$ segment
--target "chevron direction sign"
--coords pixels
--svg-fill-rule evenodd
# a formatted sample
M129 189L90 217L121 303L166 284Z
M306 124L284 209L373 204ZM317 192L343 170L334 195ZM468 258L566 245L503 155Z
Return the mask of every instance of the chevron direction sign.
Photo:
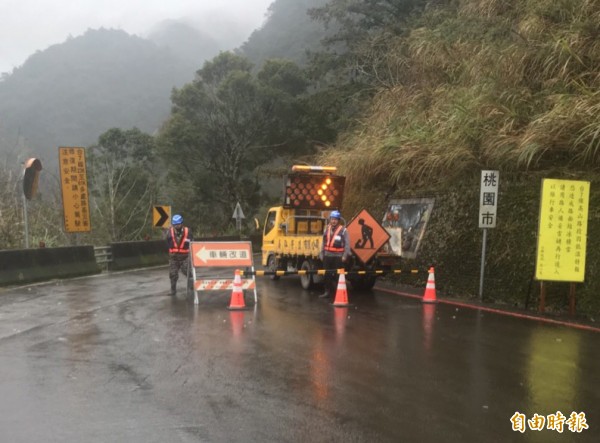
M170 228L170 222L171 206L153 206L153 226L160 228Z

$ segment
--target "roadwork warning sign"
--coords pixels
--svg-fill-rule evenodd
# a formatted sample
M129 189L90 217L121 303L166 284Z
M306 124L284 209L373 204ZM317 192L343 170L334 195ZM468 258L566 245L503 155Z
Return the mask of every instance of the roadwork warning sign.
M191 251L194 267L249 267L253 266L251 242L192 242L191 247Z
M390 234L381 225L365 208L358 215L351 220L347 227L353 253L364 263L368 262L390 238Z

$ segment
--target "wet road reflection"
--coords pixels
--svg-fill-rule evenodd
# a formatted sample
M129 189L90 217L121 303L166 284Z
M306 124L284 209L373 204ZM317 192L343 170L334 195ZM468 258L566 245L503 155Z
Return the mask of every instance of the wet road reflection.
M231 293L220 291L203 292L195 306L191 295L165 296L169 288L166 268L162 268L0 290L0 427L4 441L128 442L255 442L355 441L360 442L437 441L597 441L600 421L600 334L439 304L421 304L418 300L377 292L361 294L349 290L350 307L336 308L317 297L317 292L302 291L296 279L258 280L259 302L255 306L252 294L246 293L247 310L227 310ZM568 418L572 411L584 412L590 428L577 434L568 430L512 431L510 418L518 411L526 416L555 414L559 410Z

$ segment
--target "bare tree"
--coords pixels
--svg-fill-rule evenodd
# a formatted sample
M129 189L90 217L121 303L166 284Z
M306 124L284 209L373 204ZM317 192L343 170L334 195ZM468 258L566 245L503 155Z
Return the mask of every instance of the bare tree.
M89 163L90 205L92 212L92 225L95 233L94 238L98 241L125 241L138 239L151 230L151 208L155 201L158 187L157 173L154 169L154 138L136 129L124 131L120 129L112 129L100 136L98 145L90 147Z

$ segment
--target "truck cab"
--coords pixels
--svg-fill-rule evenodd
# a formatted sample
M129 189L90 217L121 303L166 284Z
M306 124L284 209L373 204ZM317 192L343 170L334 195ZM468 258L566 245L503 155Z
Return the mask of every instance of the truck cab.
M316 269L322 243L322 236L326 223L326 219L321 210L301 209L288 209L281 206L270 208L267 214L263 230L262 265L270 271L292 271ZM301 275L302 286L308 289L315 283L314 275ZM274 274L271 279L279 279Z

